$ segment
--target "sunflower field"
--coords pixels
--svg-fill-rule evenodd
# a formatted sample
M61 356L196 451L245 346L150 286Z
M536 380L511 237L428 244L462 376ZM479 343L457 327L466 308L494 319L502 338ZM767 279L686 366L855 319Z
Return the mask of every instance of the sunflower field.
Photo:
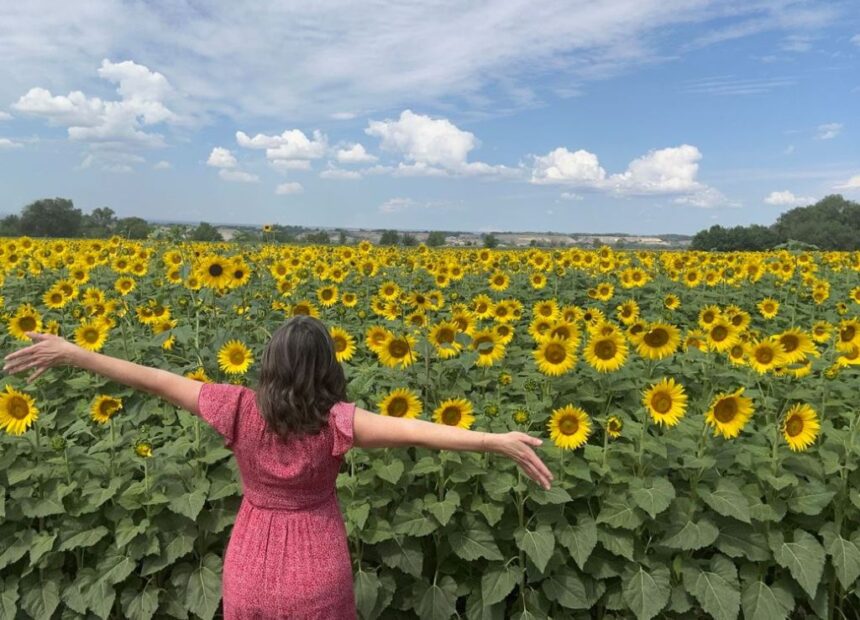
M348 377L350 400L383 415L415 417L473 429L526 432L545 438L538 451L556 475L552 490L541 490L507 460L494 455L409 449L350 450L337 483L352 550L359 617L401 619L660 618L856 618L860 613L860 478L859 464L860 252L713 253L672 251L450 249L260 244L132 242L115 237L108 240L0 239L0 340L4 354L27 344L26 330L58 333L81 346L207 381L255 384L262 350L275 328L295 313L319 316L329 327ZM219 614L222 555L242 491L234 463L217 433L189 412L82 371L60 366L28 385L25 375L2 376L0 400L0 618L212 618Z

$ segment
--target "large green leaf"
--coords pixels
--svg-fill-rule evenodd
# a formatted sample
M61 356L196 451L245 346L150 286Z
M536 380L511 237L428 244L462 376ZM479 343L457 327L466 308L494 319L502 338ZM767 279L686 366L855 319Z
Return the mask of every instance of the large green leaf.
M806 531L799 529L794 529L794 542L789 543L777 540L771 543L775 558L778 563L789 570L792 576L810 597L814 598L818 585L821 580L825 562L825 551L817 539Z
M17 602L19 598L18 581L17 575L11 575L0 581L0 618L5 619L14 619L17 614Z
M853 591L854 582L860 577L860 551L854 541L845 539L828 528L822 530L826 552L830 556L835 572L840 583L846 591Z
M30 566L35 566L38 561L41 557L52 549L57 536L57 532L40 532L33 537L29 551L30 553Z
M383 480L392 484L396 484L400 479L404 471L404 463L400 460L393 460L387 464L379 460L373 462L373 470L377 476Z
M456 594L457 588L456 583L451 576L444 576L435 584L431 584L424 592L420 598L416 609L422 619L431 620L447 620L456 612Z
M820 514L825 507L829 505L836 493L828 490L822 482L814 481L804 484L795 488L788 500L789 509L794 512L806 515L813 516Z
M699 602L704 610L716 620L735 620L739 613L741 600L737 573L734 564L724 556L716 555L711 560L708 569L695 568L687 569L684 573L684 583L687 588Z
M208 480L203 478L206 482L206 488L196 489L194 491L181 493L171 498L167 506L174 512L185 516L192 520L196 519L203 507L207 498L208 486Z
M472 517L467 516L464 520L462 526L449 534L449 541L454 552L461 558L467 561L473 561L482 557L489 560L502 560L503 558L499 550L492 533L487 526Z
M200 564L193 569L187 576L187 581L183 583L185 587L185 603L188 610L205 620L211 620L214 616L221 599L221 583L222 561L220 557L212 553L208 553Z
M485 605L489 606L504 600L521 579L522 573L521 569L507 565L495 565L486 571L481 578L481 597Z
M583 568L597 543L597 527L594 520L586 514L578 517L575 526L568 523L557 530L556 535L561 544L566 547L579 568Z
M378 576L373 572L363 570L359 570L355 577L355 584L356 606L362 618L370 618L373 610L375 608L380 588L380 582Z
M778 586L773 588L761 581L751 581L744 589L742 595L742 606L745 620L785 620L794 607L794 600L790 593Z
M752 527L735 521L729 521L719 527L719 536L714 544L722 552L732 558L745 558L753 562L765 562L771 559L772 553L767 543L767 539L763 533L755 531Z
M650 515L652 519L668 508L675 496L675 489L671 482L665 478L651 478L646 480L634 479L631 483L631 495L636 505Z
M58 547L58 551L72 550L81 547L90 547L107 535L109 531L106 527L100 525L94 528L79 532L73 534L64 539L61 534L61 541Z
M700 517L698 521L689 521L681 525L674 526L669 530L669 534L662 542L663 545L671 548L685 550L694 550L706 547L714 543L719 535L719 531L713 523L706 517Z
M542 588L548 599L567 609L589 609L594 603L592 590L575 569L569 567L565 567L553 572L542 584Z
M438 526L435 520L428 518L421 510L423 503L419 499L401 504L396 511L392 523L395 533L400 534L419 537L428 535L437 529Z
M649 620L655 616L667 605L671 593L669 572L667 568L659 565L648 571L640 565L635 568L626 570L622 578L624 600L638 620Z
M706 490L700 491L700 495L706 504L719 514L725 516L734 518L745 523L751 523L750 507L747 498L733 481L721 478L713 491Z
M48 580L38 583L35 587L23 588L20 600L20 607L36 620L49 620L60 603L59 592L59 583L54 580Z
M159 603L159 595L161 591L154 582L150 582L144 587L139 589L131 588L124 590L121 597L123 610L124 615L131 620L150 620L158 609Z
M514 534L515 539L519 548L525 552L539 570L543 573L555 547L555 538L551 528L547 525L539 525L536 530L529 530L525 528L518 528Z
M627 499L610 499L603 503L596 520L597 524L605 524L614 528L631 529L635 529L643 523L643 518L637 511L635 505Z
M440 501L435 499L432 495L425 495L424 505L426 510L432 514L436 518L440 525L445 526L456 511L460 504L460 496L455 490L448 490L445 495L444 499Z
M416 578L420 578L423 571L423 553L420 542L416 539L402 536L381 542L378 546L379 553L383 563L390 567L395 567Z

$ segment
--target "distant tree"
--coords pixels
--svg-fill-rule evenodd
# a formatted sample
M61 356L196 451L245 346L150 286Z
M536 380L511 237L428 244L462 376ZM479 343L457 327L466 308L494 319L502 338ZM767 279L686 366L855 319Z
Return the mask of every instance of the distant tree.
M348 241L348 239L345 231L341 230L340 229L338 236L338 245L347 245Z
M379 245L397 245L400 239L399 235L396 231L392 230L387 230L382 233L379 241Z
M326 245L332 243L329 234L325 231L319 231L314 233L308 233L304 236L304 240L310 243L320 245Z
M206 222L202 222L190 233L190 239L193 241L199 241L218 242L224 240L222 234L212 225Z
M404 233L401 238L401 244L404 246L417 246L418 242L417 238L413 235L409 233Z
M24 207L20 216L19 225L20 234L38 237L80 237L83 217L81 210L76 208L71 200L62 198L36 200Z
M231 239L232 242L240 243L257 242L261 240L261 237L259 233L246 229L238 229L233 235Z
M785 240L794 240L815 245L823 249L832 250L849 250L860 249L860 203L848 200L839 195L828 195L813 205L794 208L780 215L772 228Z
M433 231L428 234L426 245L430 247L436 247L443 246L446 240L446 236L443 232L437 231Z
M112 235L117 221L115 213L111 208L107 207L95 208L91 213L83 215L82 226L82 233L84 237L104 238Z
M20 216L15 214L9 214L0 221L0 236L13 237L20 236Z
M486 233L482 235L483 246L486 248L494 248L499 245L499 241L495 235L491 233Z
M128 239L147 239L153 230L152 226L145 220L135 216L123 218L118 220L115 227L115 234Z

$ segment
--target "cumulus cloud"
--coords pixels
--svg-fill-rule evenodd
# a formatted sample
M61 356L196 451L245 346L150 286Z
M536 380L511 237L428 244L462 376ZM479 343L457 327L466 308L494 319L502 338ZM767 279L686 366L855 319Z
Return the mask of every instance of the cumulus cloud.
M376 161L377 157L367 152L362 144L356 143L346 148L338 149L335 156L337 161L341 163L353 164L354 163L371 163Z
M21 148L22 144L13 140L6 138L0 138L0 150L6 149Z
M836 185L835 189L849 190L860 189L860 174L859 174L852 177L843 183Z
M278 159L276 160L269 160L268 162L271 167L280 172L297 171L306 171L311 170L311 160L300 160Z
M685 144L680 146L654 150L632 161L625 172L611 176L609 182L618 192L633 194L660 194L691 193L704 189L703 185L696 180L698 169L698 162L702 157L700 151L694 146Z
M167 170L172 168L172 166L169 161L163 160L161 160L154 164L153 168L157 170Z
M600 165L596 155L582 149L572 152L564 147L559 147L544 156L535 156L533 164L531 182L537 184L567 184L589 186L597 186L605 180L606 172Z
M480 162L467 162L467 156L478 144L474 134L460 129L448 120L443 118L435 119L428 116L414 113L409 109L402 111L398 120L370 121L364 133L380 139L380 147L384 150L398 154L406 160L394 167L377 167L372 170L377 173L389 173L401 176L441 176L449 174L462 175L489 175L504 174L511 171L503 166L495 166Z
M14 117L13 116L7 112L0 110L0 121L5 121L10 120Z
M328 168L320 173L319 177L324 179L347 180L354 180L361 179L362 175L357 171L334 168Z
M296 182L286 182L278 185L275 190L275 193L279 195L286 195L302 193L303 191L303 187L300 183Z
M13 109L23 115L43 118L53 125L67 127L68 137L72 140L124 147L158 147L164 145L163 135L144 131L144 127L177 122L179 118L164 103L171 91L171 86L163 75L131 61L114 63L104 58L98 73L100 77L117 85L118 100L103 100L98 97L89 97L80 91L73 91L66 95L53 95L49 90L39 87L33 87L12 104Z
M258 182L259 178L257 175L243 171L227 168L221 168L218 172L219 177L224 180L229 182L252 183Z
M817 130L816 139L821 140L828 140L837 137L841 132L843 128L843 124L833 122L835 123L829 123L818 125Z
M222 147L214 147L211 152L206 163L209 166L219 168L235 168L237 165L237 160L230 150Z
M764 198L764 202L767 204L777 206L796 206L809 204L815 202L814 197L798 196L789 191L785 190L786 191L774 191Z
M312 138L307 137L300 129L285 130L281 135L274 135L256 134L253 138L241 131L237 131L236 135L237 143L242 147L252 149L265 149L267 158L271 160L304 160L317 159L324 156L328 147L326 136L317 130L313 132Z

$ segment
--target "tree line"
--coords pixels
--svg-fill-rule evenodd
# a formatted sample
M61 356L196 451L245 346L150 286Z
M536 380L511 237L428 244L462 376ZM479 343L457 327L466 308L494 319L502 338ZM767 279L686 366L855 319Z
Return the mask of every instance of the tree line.
M860 250L860 203L846 199L840 195L829 195L812 205L794 208L780 215L771 226L757 225L726 227L715 225L697 233L692 239L690 248L695 250L716 251L762 251L785 247L827 250Z

